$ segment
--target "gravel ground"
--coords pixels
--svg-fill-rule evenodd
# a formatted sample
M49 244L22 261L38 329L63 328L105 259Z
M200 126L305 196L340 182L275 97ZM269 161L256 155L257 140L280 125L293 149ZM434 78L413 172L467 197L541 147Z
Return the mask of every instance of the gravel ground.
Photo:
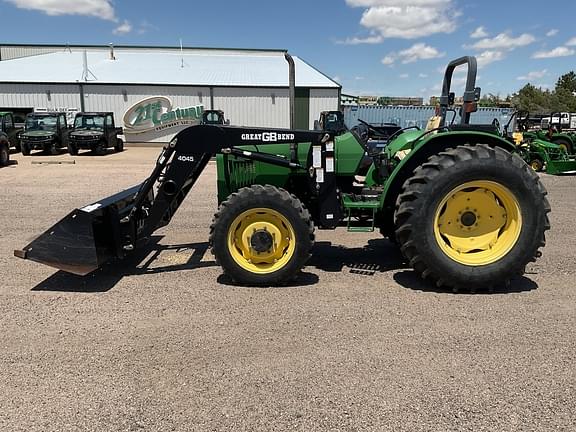
M12 252L72 210L142 181L151 169L159 149L130 147L125 153L102 156L12 156L20 163L0 170L0 207L2 224L0 252L0 431L165 431L288 430L311 431L576 431L575 245L576 177L543 177L553 207L552 224L544 254L525 277L513 281L510 291L476 295L447 293L420 282L402 262L394 246L375 235L319 231L314 256L297 283L285 288L248 288L231 286L207 250L208 228L216 206L215 165L209 166L171 224L158 232L151 247L139 256L86 278L75 277L44 266L12 257ZM72 161L76 164L34 165L30 161Z

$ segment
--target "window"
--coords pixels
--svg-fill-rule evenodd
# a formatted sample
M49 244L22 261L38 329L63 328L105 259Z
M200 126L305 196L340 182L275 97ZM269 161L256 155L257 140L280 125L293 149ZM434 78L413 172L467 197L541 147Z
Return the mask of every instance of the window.
M5 116L5 129L8 130L12 129L14 127L13 123L12 118L10 115L6 115L8 116Z

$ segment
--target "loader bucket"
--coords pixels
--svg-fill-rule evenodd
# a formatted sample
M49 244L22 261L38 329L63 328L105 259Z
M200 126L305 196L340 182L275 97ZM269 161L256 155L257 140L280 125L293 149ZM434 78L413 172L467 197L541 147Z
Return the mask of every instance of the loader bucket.
M16 257L32 260L67 272L84 276L97 269L112 258L122 256L120 225L120 219L130 211L132 199L141 186L136 186L82 208L73 211L22 249L13 251Z

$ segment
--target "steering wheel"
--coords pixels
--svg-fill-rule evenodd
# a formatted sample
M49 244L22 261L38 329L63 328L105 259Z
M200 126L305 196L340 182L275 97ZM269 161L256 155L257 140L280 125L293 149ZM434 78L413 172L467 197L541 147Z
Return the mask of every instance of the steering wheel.
M494 118L492 122L492 126L493 126L499 131L501 130L501 126L499 120L496 118Z
M361 140L365 145L367 144L370 136L370 129L368 124L364 122L360 122L362 123L358 125L353 127L351 131L356 133Z

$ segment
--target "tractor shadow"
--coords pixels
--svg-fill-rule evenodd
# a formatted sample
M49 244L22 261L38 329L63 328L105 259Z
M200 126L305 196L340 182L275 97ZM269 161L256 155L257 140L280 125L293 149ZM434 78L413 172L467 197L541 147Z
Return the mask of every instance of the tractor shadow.
M124 259L110 262L99 269L85 276L78 276L62 271L58 271L34 287L32 291L76 292L81 293L96 293L107 292L117 285L121 279L127 276L166 273L216 266L216 262L212 260L207 261L203 259L209 247L208 242L172 245L164 245L158 244L164 236L153 236L149 242Z
M484 289L479 289L473 292L463 287L461 290L455 291L445 286L439 287L429 281L423 279L411 270L406 270L394 274L393 279L400 285L406 288L417 291L443 294L464 295L498 295L527 292L535 290L539 288L538 284L524 276L518 276L511 279L508 285L502 284L498 286L494 286L492 290Z
M79 150L78 155L73 156L75 157L94 157L98 158L102 157L104 158L112 156L119 153L113 148L108 148L104 151L100 153L92 150ZM126 151L126 148L124 148L124 151Z
M306 266L312 266L320 270L328 272L341 272L348 269L350 273L368 276L372 276L378 273L408 268L408 266L401 254L397 246L388 240L383 239L371 239L364 247L351 248L338 245L334 245L330 242L317 242L314 247L312 256Z
M123 260L113 261L86 276L76 276L60 270L35 286L32 291L83 293L102 293L111 290L126 276L134 276L176 272L184 270L192 270L218 266L209 253L206 258L209 247L208 242L171 245L160 245L163 236L153 236L150 241ZM353 248L338 245L334 245L330 242L316 242L307 267L327 272L342 273L373 277L380 273L395 271L393 278L399 285L415 291L454 294L450 288L440 287L422 279L411 269L396 245L385 239L371 239L366 246ZM526 292L537 289L539 285L525 277L513 278L508 286L496 287L492 292L479 290L476 294L502 294ZM280 288L293 288L309 286L319 283L320 277L316 274L303 271L294 280ZM219 284L231 287L255 288L237 285L226 274L222 274L216 279ZM465 289L460 294L470 294Z

